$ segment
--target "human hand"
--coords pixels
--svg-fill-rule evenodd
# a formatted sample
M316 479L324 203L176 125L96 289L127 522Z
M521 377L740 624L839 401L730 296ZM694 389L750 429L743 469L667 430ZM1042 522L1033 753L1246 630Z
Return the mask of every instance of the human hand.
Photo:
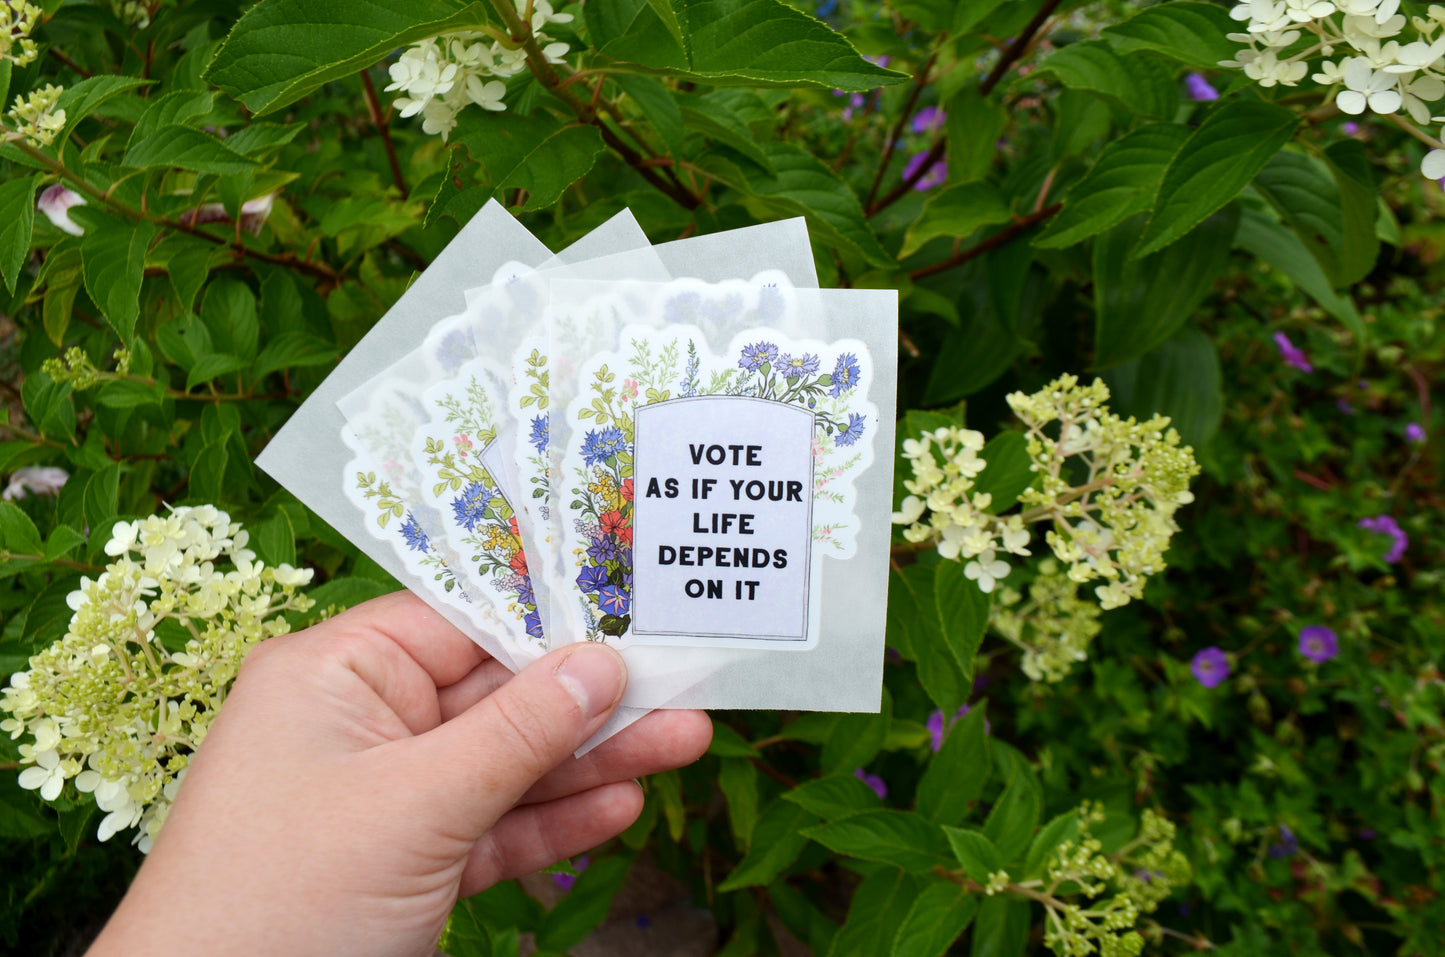
M625 829L642 810L642 790L632 778L693 762L707 747L712 726L703 712L655 711L578 760L571 754L599 728L621 699L626 680L621 655L603 645L583 643L555 650L514 676L412 594L403 592L374 600L299 633L268 640L252 651L194 760L156 844L121 905L91 951L92 957L165 951L224 954L431 954L455 900L589 849Z

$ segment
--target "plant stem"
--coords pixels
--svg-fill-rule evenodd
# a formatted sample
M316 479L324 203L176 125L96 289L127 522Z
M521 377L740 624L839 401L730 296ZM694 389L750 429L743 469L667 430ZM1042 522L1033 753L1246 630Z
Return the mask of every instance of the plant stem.
M369 114L372 121L381 137L395 183L403 199L408 198L409 194L385 117L382 112L376 92L368 70L363 69L360 74Z
M1020 59L1032 44L1034 37L1060 4L1060 0L1047 0L1023 29L1013 43L1004 53L997 64L980 86L979 94L986 96L991 92L1011 66Z
M866 199L864 203L865 209L872 209L876 197L883 177L889 165L897 144L923 90L930 81L929 75L937 57L937 51L931 54L920 69L908 99L898 117L885 143L884 150ZM932 166L933 162L925 162L922 168L925 172Z
M915 270L909 274L910 279L917 280L954 268L1010 241L1033 226L1057 213L1062 207L1062 203L1055 203L1016 220L997 233L978 244L931 265Z
M210 242L227 247L237 254L309 274L339 285L340 275L325 264L297 259L291 255L280 256L252 249L240 243L206 232L184 222L160 218L125 205L91 184L82 177L51 157L21 140L14 140L13 145L32 159L71 183L78 191L86 194L126 217L138 221L148 221L172 230L183 232Z

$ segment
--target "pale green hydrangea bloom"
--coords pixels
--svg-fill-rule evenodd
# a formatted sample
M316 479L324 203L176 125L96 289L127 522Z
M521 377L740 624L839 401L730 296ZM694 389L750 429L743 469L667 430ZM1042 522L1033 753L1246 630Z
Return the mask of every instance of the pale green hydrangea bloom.
M248 650L261 640L290 631L282 612L308 610L313 603L296 589L311 582L313 571L284 564L269 568L246 547L249 534L214 506L176 507L168 514L115 524L104 551L115 559L95 581L85 578L67 600L74 612L64 637L29 660L30 670L12 675L0 698L0 709L8 713L0 728L15 740L28 733L33 741L22 743L20 785L54 801L70 780L81 793L90 793L104 815L97 834L103 842L122 830L136 828L134 843L148 851L166 816L189 761L222 704Z

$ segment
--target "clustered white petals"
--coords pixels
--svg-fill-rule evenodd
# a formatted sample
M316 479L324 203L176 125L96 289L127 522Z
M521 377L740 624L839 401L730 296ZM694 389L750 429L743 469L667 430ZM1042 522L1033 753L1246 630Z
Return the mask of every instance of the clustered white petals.
M16 123L16 135L23 137L36 147L52 144L56 135L64 129L67 118L65 110L56 108L64 88L48 84L43 88L31 92L28 97L17 95L8 115Z
M21 68L32 62L38 54L37 45L29 36L43 15L43 11L35 5L27 2L12 2L0 5L0 60L6 60Z
M408 48L389 68L391 82L384 90L402 93L393 103L402 117L422 115L424 132L447 139L456 126L458 113L470 103L489 111L505 111L506 80L527 70L526 49L511 42L474 31L462 31L423 40ZM543 30L548 24L571 22L573 15L555 12L548 0L533 0L530 24L545 60L555 65L562 63L570 45L548 36ZM519 14L526 15L528 0L515 0Z
M982 433L948 426L903 441L903 456L910 461L912 477L903 483L908 492L892 522L905 526L903 537L913 543L931 542L944 559L965 561L964 574L988 594L1011 573L1002 555L1030 556L1028 523L1049 522L1046 540L1070 583L1098 582L1093 592L1103 610L1119 607L1141 597L1148 577L1163 570L1178 508L1194 499L1187 486L1199 470L1191 450L1160 415L1143 423L1108 412L1109 389L1100 379L1082 387L1075 376L1063 376L1035 394L1013 393L1007 403L1027 428L1027 448L1036 481L1019 496L1022 512L1007 516L991 515L992 495L977 491L974 480L985 468Z
M1445 21L1445 7L1431 4L1426 15L1408 20L1416 36L1400 38L1408 19L1399 12L1399 0L1243 0L1230 11L1235 20L1247 22L1247 33L1230 33L1228 38L1247 45L1231 60L1221 62L1222 66L1239 68L1263 87L1296 85L1309 74L1317 83L1336 88L1333 101L1342 112L1352 115L1370 113L1389 116L1405 111L1421 127L1431 122L1431 104L1445 97L1445 34L1437 35ZM1445 155L1434 149L1422 162L1422 173L1434 179L1445 175ZM1350 52L1338 60L1321 59L1312 75L1308 63L1316 55L1332 57L1338 47ZM1298 42L1307 33L1311 41Z
M70 781L105 813L97 831L100 841L135 827L135 844L147 852L166 817L189 761L219 709L247 651L259 641L290 630L283 611L309 609L313 602L295 590L311 581L313 571L282 564L272 569L247 548L249 534L224 511L208 506L174 508L169 514L115 524L104 551L114 560L94 582L86 577L66 599L74 613L64 637L29 660L29 670L14 674L0 695L1 729L15 739L30 733L32 740L21 744L20 785L54 801Z

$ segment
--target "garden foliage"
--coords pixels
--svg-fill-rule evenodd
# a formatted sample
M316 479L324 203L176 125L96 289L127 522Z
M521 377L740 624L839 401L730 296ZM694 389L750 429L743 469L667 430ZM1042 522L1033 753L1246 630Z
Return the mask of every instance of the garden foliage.
M1442 199L1430 135L1389 111L1429 92L1434 13L1403 2L1391 64L1312 77L1280 61L1339 31L1326 17L1394 15L1394 0L1255 0L1250 4L1052 0L589 0L584 4L482 0L48 0L7 6L0 30L0 100L13 104L0 150L0 387L0 675L21 674L83 652L114 671L119 653L77 650L87 592L153 516L189 505L238 571L288 596L268 634L394 588L385 573L251 465L274 431L481 205L496 197L557 248L628 205L655 242L803 214L824 284L900 289L900 436L885 689L880 714L718 713L712 750L698 765L650 778L644 815L545 908L509 881L459 905L442 943L455 956L514 954L524 933L546 954L568 951L597 925L639 854L681 877L717 920L722 954L775 954L799 941L818 955L1192 952L1445 954L1445 745L1438 466ZM0 739L0 941L13 952L58 952L100 924L135 868L136 799L56 755L53 725L30 711ZM129 649L165 671L196 660L185 633L157 632L157 646ZM1350 55L1370 56L1369 24L1354 23ZM1283 19L1318 25L1286 40ZM31 708L21 679L7 700Z

